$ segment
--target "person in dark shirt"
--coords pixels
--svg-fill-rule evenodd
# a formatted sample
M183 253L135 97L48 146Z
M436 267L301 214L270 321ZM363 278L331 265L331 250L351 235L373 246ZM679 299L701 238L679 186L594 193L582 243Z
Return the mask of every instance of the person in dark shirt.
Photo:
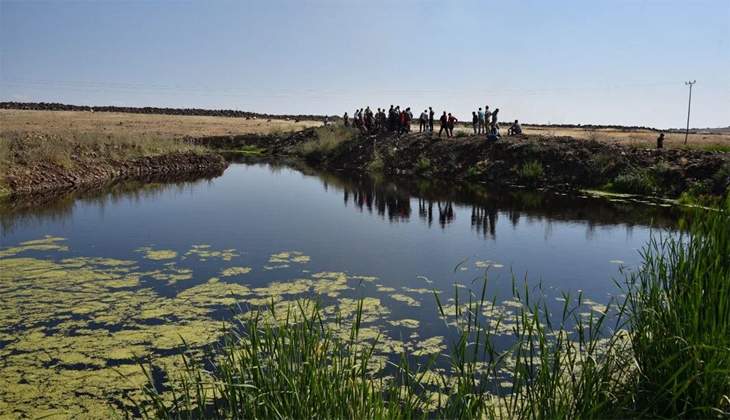
M478 117L476 112L473 112L473 126L474 134L477 134L477 132L479 121L479 117Z
M442 132L445 130L447 134L447 138L452 136L451 135L449 129L449 121L447 115L445 110L440 118L441 128L440 127L439 137L441 137Z
M657 149L663 149L664 137L664 133L661 133L659 137L657 139Z
M434 112L432 108L433 107L429 107L429 123L430 131L433 132L434 130Z
M345 127L349 127L349 117L347 112L346 111L343 117Z

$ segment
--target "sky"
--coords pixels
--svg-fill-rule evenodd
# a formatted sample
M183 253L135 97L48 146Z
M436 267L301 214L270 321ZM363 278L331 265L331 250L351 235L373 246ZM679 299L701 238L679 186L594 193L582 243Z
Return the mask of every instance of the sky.
M516 119L526 123L638 125L662 128L685 127L689 89L684 82L696 79L692 92L691 127L730 126L730 1L622 1L363 1L102 1L96 2L0 0L0 100L97 105L183 107L242 110L265 113L350 115L359 107L411 107L416 115L430 105L439 113L447 111L466 121L480 107L500 108L500 121Z

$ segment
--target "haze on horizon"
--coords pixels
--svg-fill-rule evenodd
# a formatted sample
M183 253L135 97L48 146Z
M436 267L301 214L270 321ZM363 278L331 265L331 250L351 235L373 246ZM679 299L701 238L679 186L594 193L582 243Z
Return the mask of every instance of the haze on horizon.
M341 115L361 107L410 106L415 114L432 105L438 114L445 109L465 121L478 107L500 108L500 119L539 123L641 125L662 128L684 127L687 115L687 80L697 80L692 97L692 127L730 127L730 1L588 1L380 2L360 1L190 2L28 2L0 1L0 100L99 105L220 108L268 113Z

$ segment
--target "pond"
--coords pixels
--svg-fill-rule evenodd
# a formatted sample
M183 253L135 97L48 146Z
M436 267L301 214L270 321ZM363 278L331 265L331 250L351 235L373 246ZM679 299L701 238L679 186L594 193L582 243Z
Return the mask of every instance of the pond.
M449 328L440 317L434 291L447 311L467 299L470 288L481 289L486 271L489 299L495 298L495 315L514 315L513 284L540 285L551 307L560 308L565 294L578 298L584 312L598 311L619 291L613 279L622 280L619 266L634 267L653 226L670 227L676 224L680 210L656 203L542 191L320 171L295 162L239 158L219 178L169 184L122 184L102 192L78 194L47 202L10 202L0 207L0 415L105 415L124 404L122 390L134 396L145 378L134 356L152 360L157 377L180 367L178 351L182 338L192 349L204 348L220 339L223 320L273 302L280 309L295 298L320 296L328 314L351 315L363 297L363 336L382 335L377 357L392 358L405 351L429 355L447 348ZM511 325L505 321L499 336L508 343Z

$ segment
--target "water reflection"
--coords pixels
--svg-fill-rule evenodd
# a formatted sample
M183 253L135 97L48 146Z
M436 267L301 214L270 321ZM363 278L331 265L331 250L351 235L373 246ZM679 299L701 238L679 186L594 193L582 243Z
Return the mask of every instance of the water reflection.
M295 169L306 177L319 179L326 192L332 190L341 194L343 205L355 207L360 212L374 214L391 223L410 223L414 207L418 206L418 218L429 227L437 226L443 230L458 222L456 209L471 210L471 229L479 235L495 241L498 234L497 223L500 217L506 218L514 229L522 223L532 224L545 221L549 229L553 222L569 222L580 223L586 227L586 237L591 238L603 227L624 225L629 236L634 225L668 227L674 227L683 210L675 207L663 207L654 203L561 194L552 192L490 186L471 183L458 183L424 179L402 179L356 173L325 171L312 168L298 161L233 156L232 161L265 168L275 176L285 169ZM134 203L159 198L170 192L181 194L211 182L217 174L197 179L193 176L174 182L158 179L151 183L125 182L100 190L78 191L61 195L40 195L8 200L0 204L0 226L6 234L21 226L26 226L45 221L53 223L62 222L71 216L76 205L97 205L103 213L105 205L113 205L123 201Z
M615 199L604 197L593 197L577 193L573 195L549 191L499 187L470 183L459 183L421 179L417 180L391 178L361 174L324 172L297 164L297 169L309 176L319 178L327 190L334 189L341 192L345 206L354 205L358 210L376 214L393 223L409 222L412 214L411 206L418 206L418 217L430 227L435 224L443 230L457 221L457 209L471 210L471 227L477 234L496 240L499 217L505 217L514 229L522 223L533 224L545 221L549 227L555 222L568 222L584 224L586 228L586 237L592 237L604 227L620 225L625 227L629 236L634 226L674 227L684 211L680 208L662 203L636 199Z
M10 233L17 229L44 223L62 223L72 216L77 206L88 207L96 206L103 215L106 206L112 206L124 203L138 203L148 200L159 199L169 192L181 194L191 191L199 185L210 183L215 176L188 175L173 181L160 177L144 181L132 181L122 182L103 188L95 188L21 196L8 198L0 202L0 227L4 233Z

